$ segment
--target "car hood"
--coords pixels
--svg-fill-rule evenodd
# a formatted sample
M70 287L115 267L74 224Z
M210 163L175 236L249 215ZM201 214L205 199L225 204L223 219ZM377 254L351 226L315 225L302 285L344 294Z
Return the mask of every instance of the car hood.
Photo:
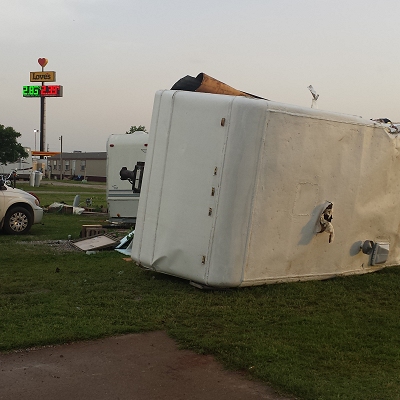
M4 195L5 197L9 197L18 198L35 203L35 197L29 193L25 191L15 188L9 187L11 186L6 186L7 190L1 190L0 193Z

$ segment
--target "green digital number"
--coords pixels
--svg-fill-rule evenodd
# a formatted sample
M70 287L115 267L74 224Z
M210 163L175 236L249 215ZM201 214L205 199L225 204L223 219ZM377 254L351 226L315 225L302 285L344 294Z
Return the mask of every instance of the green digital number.
M29 95L33 97L40 97L40 91L41 87L39 86L30 86L29 89Z
M23 97L40 97L41 86L23 86Z

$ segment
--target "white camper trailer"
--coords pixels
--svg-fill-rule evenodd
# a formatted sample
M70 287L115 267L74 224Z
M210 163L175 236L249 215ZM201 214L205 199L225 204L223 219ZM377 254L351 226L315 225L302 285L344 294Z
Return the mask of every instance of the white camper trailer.
M400 264L400 176L399 135L390 133L383 124L357 117L288 105L260 99L178 91L161 91L156 93L150 132L150 139L131 257L144 267L187 279L199 285L215 287L237 287L289 281L321 279L342 275L367 273L389 265Z
M140 193L141 178L139 174L143 174L143 169L146 155L148 140L148 133L141 131L137 131L132 134L124 134L112 135L108 138L107 145L107 198L109 217L111 222L122 222L133 223L136 221L136 217ZM123 168L128 172L133 173L123 180L120 173ZM135 177L133 171L138 172Z
M20 158L13 163L9 163L4 165L0 164L0 175L8 175L15 170L18 178L23 179L29 180L32 172L33 172L33 162L32 157L31 148L25 146L24 149L29 155L25 158Z

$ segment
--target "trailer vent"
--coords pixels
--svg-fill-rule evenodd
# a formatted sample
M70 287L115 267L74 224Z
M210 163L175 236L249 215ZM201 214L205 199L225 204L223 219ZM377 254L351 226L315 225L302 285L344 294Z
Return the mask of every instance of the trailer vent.
M371 262L370 260L371 265L383 264L387 262L389 251L389 242L374 242L371 240L365 240L361 246L361 249L364 254L371 255Z
M387 242L376 242L374 246L371 258L371 265L383 264L387 262L389 251L389 243Z

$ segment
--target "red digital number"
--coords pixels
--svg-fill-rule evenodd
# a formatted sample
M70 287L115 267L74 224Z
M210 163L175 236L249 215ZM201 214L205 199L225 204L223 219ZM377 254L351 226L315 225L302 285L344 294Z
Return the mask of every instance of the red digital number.
M59 85L43 85L41 88L40 95L43 97L58 97L62 96L61 89L62 87Z
M57 96L58 92L58 86L54 85L50 85L52 86L49 86L49 96Z

